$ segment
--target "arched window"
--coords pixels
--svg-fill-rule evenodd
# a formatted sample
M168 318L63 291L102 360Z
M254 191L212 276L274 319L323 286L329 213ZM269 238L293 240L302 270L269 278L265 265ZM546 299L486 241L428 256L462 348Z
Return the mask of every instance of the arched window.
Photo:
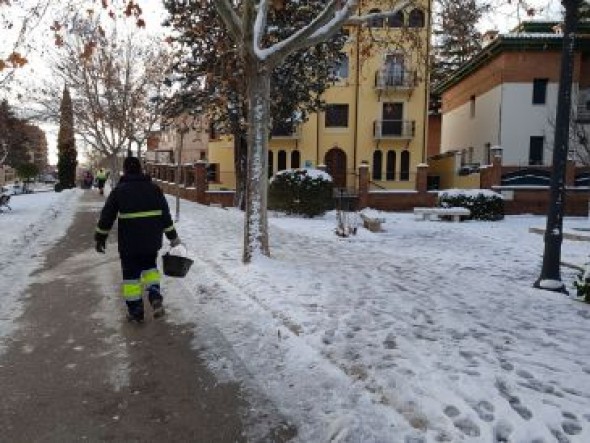
M273 155L273 151L269 150L268 153L268 176L270 179L273 175L273 170L274 172L273 165L273 161L274 157Z
M395 180L396 158L396 152L392 150L387 151L386 166L386 180Z
M373 154L373 169L372 174L373 180L381 180L382 178L382 152L378 150L376 150Z
M422 10L418 9L414 9L410 12L408 22L408 26L412 28L420 28L424 27L425 23L425 18L424 13Z
M408 181L410 178L410 152L406 150L401 153L400 170L400 180L403 181Z
M281 171L287 169L287 155L286 151L282 150L278 150L277 163L277 171Z
M398 11L395 15L388 17L387 24L390 27L394 28L398 28L403 27L405 19L404 14L402 11Z
M373 18L368 21L368 26L372 28L382 28L384 23L384 22L383 18ZM377 9L370 9L369 14L377 13L381 13L381 10Z
M302 167L300 165L301 162L300 161L301 156L299 151L297 150L295 150L291 152L291 169L292 167L294 169Z

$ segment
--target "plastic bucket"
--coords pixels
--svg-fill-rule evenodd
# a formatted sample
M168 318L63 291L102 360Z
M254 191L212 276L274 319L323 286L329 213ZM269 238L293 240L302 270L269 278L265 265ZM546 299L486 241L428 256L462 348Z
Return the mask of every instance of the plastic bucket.
M187 257L171 255L167 252L162 256L163 264L163 271L166 276L177 277L185 277L193 263L193 260Z

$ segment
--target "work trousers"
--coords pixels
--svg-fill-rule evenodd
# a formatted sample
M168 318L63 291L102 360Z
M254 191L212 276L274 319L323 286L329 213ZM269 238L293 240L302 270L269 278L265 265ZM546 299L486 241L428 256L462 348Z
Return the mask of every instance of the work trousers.
M142 296L143 290L147 288L150 303L157 299L161 299L160 286L160 274L157 268L157 251L156 253L144 255L121 255L120 259L121 263L123 278L122 291L122 295L126 302L141 300Z

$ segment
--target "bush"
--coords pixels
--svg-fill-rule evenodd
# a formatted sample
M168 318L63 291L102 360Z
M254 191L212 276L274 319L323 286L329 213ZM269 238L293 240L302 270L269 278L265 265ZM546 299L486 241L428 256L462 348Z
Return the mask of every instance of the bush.
M311 169L291 169L278 172L270 181L268 204L269 209L282 211L288 214L299 214L309 218L320 215L333 208L333 190L332 179L329 174L319 170Z
M62 184L58 182L54 186L54 191L56 192L60 192L64 189L63 188Z
M490 190L482 190L478 189L472 190L466 190L454 189L450 190L440 191L438 197L438 206L443 207L463 207L468 209L472 212L470 219L492 221L500 220L504 218L504 205L502 196Z
M577 274L576 279L573 283L574 287L576 288L576 292L578 297L583 297L583 301L590 304L590 278L588 270L584 271L586 272L581 272Z

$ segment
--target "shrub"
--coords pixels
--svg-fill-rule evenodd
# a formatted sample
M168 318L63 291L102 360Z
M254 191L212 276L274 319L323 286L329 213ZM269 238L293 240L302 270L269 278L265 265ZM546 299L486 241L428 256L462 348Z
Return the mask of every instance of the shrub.
M482 190L478 189L470 190L453 189L439 192L438 199L438 206L443 207L464 207L471 211L471 219L493 221L504 219L504 205L502 196L490 190Z
M590 304L590 271L588 263L586 266L586 270L577 274L576 279L573 283L574 287L576 288L576 292L578 297L583 297L583 301Z
M61 183L57 182L54 186L54 191L57 192L61 192L63 189L63 185L62 187Z
M288 214L299 214L309 218L320 215L333 208L332 179L329 174L319 170L313 169L290 169L278 172L270 181L268 204L269 209L282 211Z

